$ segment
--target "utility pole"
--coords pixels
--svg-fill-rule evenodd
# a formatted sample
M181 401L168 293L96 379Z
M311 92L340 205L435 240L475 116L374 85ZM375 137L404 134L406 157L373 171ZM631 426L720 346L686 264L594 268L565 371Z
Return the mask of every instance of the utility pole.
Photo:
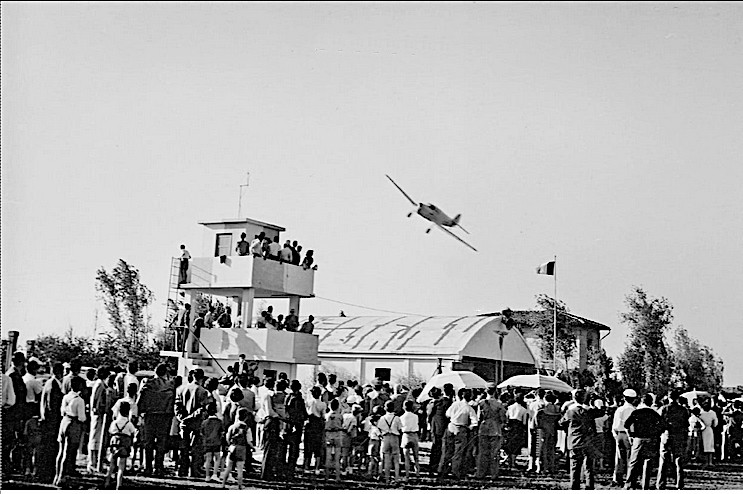
M238 213L237 217L241 219L241 207L242 199L243 187L247 188L249 185L249 177L250 173L248 171L246 174L246 183L239 186L239 198L238 209Z

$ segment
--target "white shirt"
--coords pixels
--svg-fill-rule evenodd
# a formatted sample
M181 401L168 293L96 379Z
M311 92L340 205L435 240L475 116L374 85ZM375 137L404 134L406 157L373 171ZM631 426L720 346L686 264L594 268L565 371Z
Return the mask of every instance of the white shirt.
M466 401L460 399L455 402L449 407L445 413L446 417L450 418L450 423L457 426L466 426L472 428L478 425L478 420L474 410Z
M528 412L523 406L518 403L513 403L507 410L507 420L517 420L523 422L526 426L528 419Z
M273 243L269 244L269 249L270 255L274 257L278 255L281 248L279 244L275 242L271 242Z
M114 417L119 417L119 412L120 406L122 402L128 402L130 405L130 409L129 418L138 417L138 408L136 404L135 400L129 397L126 397L121 399L117 400L112 409L112 413Z
M37 395L40 395L43 389L43 386L39 380L33 375L27 372L22 378L26 386L27 393L26 400L27 403L33 403L37 401Z
M310 415L314 415L317 417L324 417L327 408L327 404L320 398L316 399L313 397L309 397L306 402L307 413Z
M255 239L251 242L250 247L251 253L259 255L263 254L262 253L262 243L260 239L256 238L253 238Z
M137 385L137 392L139 391L140 383L138 379L135 375L128 372L127 372L124 377L124 394L126 395L129 384L133 384L132 383Z
M6 373L2 377L2 407L10 407L16 404L16 400L15 391L14 391L11 380Z
M61 408L61 416L77 417L80 422L86 422L85 405L84 400L80 397L78 393L71 391L63 397Z
M186 249L182 249L182 253L180 257L182 259L189 259L191 258L190 254Z
M620 432L627 432L625 426L624 427L625 422L629 416L635 409L635 407L629 403L625 403L616 410L614 417L612 428L612 432L616 434Z
M263 418L268 417L277 417L278 415L273 408L271 401L272 396L274 395L274 391L269 389L270 388L262 387L259 390L263 389L262 393L261 393L259 402L260 404L260 408L256 415L256 420L260 422Z
M113 422L109 428L109 434L116 434L121 433L132 437L136 434L136 429L129 419L125 417L118 416L116 420Z
M292 258L292 252L290 248L289 247L285 247L281 249L280 254L282 261L287 262L291 262Z
M345 413L341 416L343 417L342 426L343 430L350 433L353 428L357 425L357 421L356 416L352 413Z
M400 418L402 426L402 431L406 433L419 431L419 426L418 417L415 413L406 411Z
M379 419L377 426L382 434L382 435L391 434L396 435L400 435L402 431L402 425L399 417L398 417L393 413L387 413Z

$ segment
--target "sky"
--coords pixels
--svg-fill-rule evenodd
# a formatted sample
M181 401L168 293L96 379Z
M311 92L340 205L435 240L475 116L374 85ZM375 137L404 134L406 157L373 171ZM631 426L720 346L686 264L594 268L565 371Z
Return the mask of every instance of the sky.
M488 3L214 3L6 3L2 3L2 329L21 331L21 340L68 330L86 336L105 326L105 314L94 290L97 268L111 269L120 257L135 266L156 297L150 313L158 325L164 320L170 262L182 242L200 257L202 221L236 217L240 186L251 173L242 200L242 215L286 227L284 237L315 251L317 299L302 300L301 315L375 315L389 311L428 315L462 315L535 307L535 294L553 292L553 277L536 275L534 267L557 256L557 295L575 313L612 327L602 344L613 357L623 350L628 332L618 318L634 285L673 303L674 322L724 358L726 385L743 384L743 333L738 310L743 292L743 166L743 6L736 3ZM460 212L475 253L438 230L426 235L426 220L407 216L411 206L384 176L390 174L416 201L433 203L452 216Z

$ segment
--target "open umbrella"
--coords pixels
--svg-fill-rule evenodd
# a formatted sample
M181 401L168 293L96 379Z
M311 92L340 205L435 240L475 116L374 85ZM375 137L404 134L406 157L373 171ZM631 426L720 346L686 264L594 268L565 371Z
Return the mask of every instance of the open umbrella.
M486 381L476 374L470 371L451 371L433 376L423 389L417 400L420 404L430 399L428 394L433 387L442 388L444 384L451 383L455 389L466 388L486 388L488 385Z
M538 388L560 392L572 392L573 388L564 382L554 377L537 374L529 374L527 375L521 375L513 376L498 384L497 388L503 388L509 386L515 387Z
M703 391L692 390L694 391L689 391L680 395L687 399L689 405L692 405L694 402L694 400L699 400L700 398L711 397L710 393Z

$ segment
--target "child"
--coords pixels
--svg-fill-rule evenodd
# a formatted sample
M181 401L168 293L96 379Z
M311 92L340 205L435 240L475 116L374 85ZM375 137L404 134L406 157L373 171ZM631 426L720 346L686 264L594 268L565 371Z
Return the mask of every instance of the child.
M136 402L138 390L138 383L129 383L125 393L125 396L117 401L113 406L112 411L112 417L118 417L121 404L125 402L129 403L129 419L134 425L136 429L138 425L138 408ZM137 453L137 448L140 448L140 444L137 440L138 433L136 434L132 445L131 466L133 468ZM140 464L142 464L141 460L142 456L140 451Z
M419 453L419 425L418 416L414 411L414 401L408 400L403 403L405 412L400 418L403 433L401 444L405 459L406 480L409 480L411 472L411 460L413 464L416 476L420 476Z
M201 429L201 436L203 443L203 449L205 456L205 463L204 467L205 473L205 481L211 481L220 482L218 471L221 455L222 437L224 429L222 421L217 414L217 406L215 402L211 402L207 404L206 409L208 415L207 419L202 422ZM212 470L212 464L214 465L213 470L213 474L210 478L210 470Z
M689 437L688 450L687 454L690 460L696 460L701 452L701 433L706 427L703 421L699 418L701 411L699 407L693 407L689 420Z
M346 474L353 474L351 451L352 453L353 442L356 438L358 434L359 415L362 409L360 405L355 405L351 408L349 408L347 413L342 413L343 421L341 443L341 462Z
M364 426L368 434L369 441L368 458L368 468L367 475L373 479L381 475L382 467L380 451L381 451L381 440L382 434L378 427L378 422L381 417L381 411L376 409L382 408L377 406L372 414L365 419Z
M109 468L106 476L105 485L108 488L111 476L115 472L117 472L116 481L116 489L120 490L126 466L127 459L130 455L134 436L136 432L136 428L129 419L130 405L128 402L122 402L119 407L119 415L109 428L110 440L109 446L111 450L111 458Z
M248 449L252 449L252 435L246 423L249 413L247 409L243 408L239 408L237 414L237 419L227 430L226 440L228 444L228 453L226 466L222 476L222 488L226 487L227 479L234 465L237 470L238 489L243 489L243 478L245 462Z
M339 411L340 403L337 399L333 399L330 405L331 411L325 416L325 436L326 454L325 479L327 482L331 468L335 470L336 481L340 481L340 460L342 441L343 417Z

